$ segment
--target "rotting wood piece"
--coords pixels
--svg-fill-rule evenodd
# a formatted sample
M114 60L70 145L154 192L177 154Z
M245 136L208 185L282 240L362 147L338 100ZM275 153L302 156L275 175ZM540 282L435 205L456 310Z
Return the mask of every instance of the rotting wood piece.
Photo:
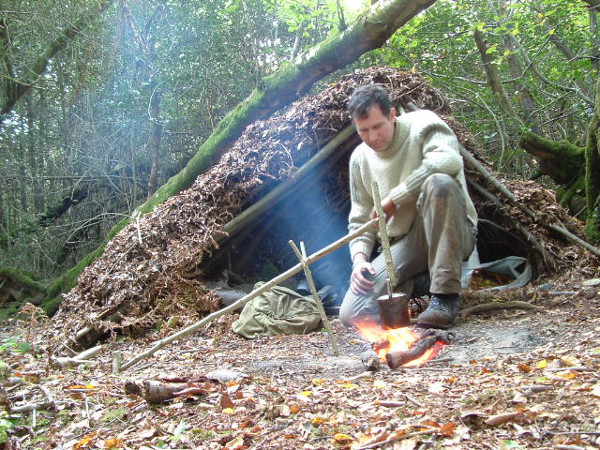
M444 344L448 344L453 340L454 336L452 332L444 330L430 329L425 332L420 338L413 343L409 350L405 351L400 351L388 352L386 356L387 365L392 369L394 369L406 364L420 357L428 350L434 346L438 341Z
M176 397L184 395L206 395L208 391L195 383L171 383L152 380L129 380L125 382L124 388L126 395L136 395L141 397L149 403L153 404L157 404Z

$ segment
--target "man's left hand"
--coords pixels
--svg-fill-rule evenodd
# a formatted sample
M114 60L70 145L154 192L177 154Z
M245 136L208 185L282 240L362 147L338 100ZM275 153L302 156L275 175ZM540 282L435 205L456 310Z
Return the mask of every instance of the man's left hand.
M382 201L381 206L386 218L386 222L390 220L394 214L396 209L396 205L390 197L385 197ZM374 207L371 212L370 217L372 219L378 217L377 208Z

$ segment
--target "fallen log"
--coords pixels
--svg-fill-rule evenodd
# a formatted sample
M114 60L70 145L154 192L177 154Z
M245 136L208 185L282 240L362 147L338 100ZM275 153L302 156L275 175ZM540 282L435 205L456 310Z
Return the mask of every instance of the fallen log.
M53 360L59 366L63 368L75 367L79 365L86 364L97 364L97 362L90 359L96 357L101 351L103 347L102 345L98 345L98 346L88 349L72 357L58 357Z
M440 342L444 344L449 344L453 338L453 334L445 330L431 329L426 331L424 335L414 342L408 351L398 351L388 352L386 356L387 365L392 369L397 368L421 357L428 350L433 347L436 343Z

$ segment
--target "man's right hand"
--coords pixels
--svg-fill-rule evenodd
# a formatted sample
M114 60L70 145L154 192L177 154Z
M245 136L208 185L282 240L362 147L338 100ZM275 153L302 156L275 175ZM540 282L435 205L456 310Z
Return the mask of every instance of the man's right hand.
M373 289L374 283L365 276L368 274L375 275L375 270L372 264L368 261L355 261L350 279L350 287L352 292L357 295L361 294L366 295Z

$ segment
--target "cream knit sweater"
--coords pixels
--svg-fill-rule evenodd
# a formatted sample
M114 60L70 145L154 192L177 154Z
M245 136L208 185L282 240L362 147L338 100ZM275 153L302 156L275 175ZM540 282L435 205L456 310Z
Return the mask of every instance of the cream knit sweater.
M397 118L393 140L388 148L381 152L376 152L363 143L356 148L350 158L350 180L351 210L349 216L349 231L353 232L367 221L374 205L372 191L373 179L377 182L382 199L389 195L397 206L394 216L387 224L387 231L390 239L401 237L408 232L417 214L416 203L422 185L426 178L435 173L446 173L456 178L460 184L466 200L468 218L474 225L477 220L477 214L467 191L462 158L459 152L459 144L453 131L434 112L424 110L403 114ZM376 243L378 233L374 229L350 242L350 252L353 261L355 255L360 252L370 255Z

